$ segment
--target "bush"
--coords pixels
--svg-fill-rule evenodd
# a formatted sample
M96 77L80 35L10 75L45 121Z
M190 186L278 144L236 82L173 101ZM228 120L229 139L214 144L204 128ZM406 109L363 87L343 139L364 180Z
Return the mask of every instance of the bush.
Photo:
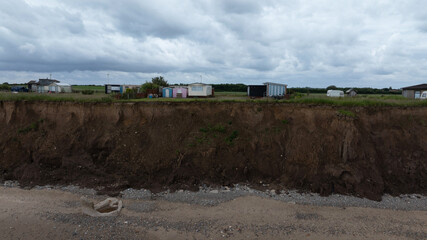
M10 91L11 89L11 87L7 84L0 84L0 91Z

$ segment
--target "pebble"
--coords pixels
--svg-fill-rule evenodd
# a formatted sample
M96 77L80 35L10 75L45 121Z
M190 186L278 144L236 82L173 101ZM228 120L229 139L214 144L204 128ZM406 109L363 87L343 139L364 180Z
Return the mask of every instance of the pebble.
M405 210L414 210L427 211L427 196L416 194L406 194L398 196L391 196L386 194L382 197L382 201L375 201L364 198L337 194L333 194L329 196L321 196L316 193L299 193L297 190L279 189L279 195L276 189L261 191L253 189L248 186L236 184L232 187L226 187L212 188L205 185L201 186L198 192L193 192L181 190L172 193L168 191L155 194L148 190L144 189L139 190L130 188L122 191L120 196L124 199L143 199L147 200L160 199L173 202L180 202L205 206L214 206L224 202L231 201L239 197L246 196L256 196L264 198L270 198L287 203L319 206L346 207L367 207L384 209ZM47 185L45 186L36 186L35 189L57 189L69 192L85 195L96 196L96 190L92 189L82 188L73 185L65 186L55 186ZM19 187L19 183L15 181L5 181L1 184L5 187ZM153 205L151 206L135 206L138 208L145 208L140 211L152 211L157 206Z

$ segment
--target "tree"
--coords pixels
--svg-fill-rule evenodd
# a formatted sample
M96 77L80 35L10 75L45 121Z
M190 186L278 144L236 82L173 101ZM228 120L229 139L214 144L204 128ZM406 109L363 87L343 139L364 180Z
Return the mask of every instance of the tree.
M143 84L142 83L141 90L142 92L146 92L148 90L158 89L159 85L155 84L151 82L147 82Z
M338 88L334 85L331 85L327 87L326 90L335 90Z
M168 82L162 77L164 76L158 76L160 77L156 77L152 78L152 83L157 85L160 86L165 87L169 86Z

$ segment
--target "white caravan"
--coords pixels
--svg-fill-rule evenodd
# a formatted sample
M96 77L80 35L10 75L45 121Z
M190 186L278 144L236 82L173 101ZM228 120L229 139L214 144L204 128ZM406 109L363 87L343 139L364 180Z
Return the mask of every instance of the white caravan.
M327 92L327 96L330 97L344 97L344 92L340 90L328 90Z

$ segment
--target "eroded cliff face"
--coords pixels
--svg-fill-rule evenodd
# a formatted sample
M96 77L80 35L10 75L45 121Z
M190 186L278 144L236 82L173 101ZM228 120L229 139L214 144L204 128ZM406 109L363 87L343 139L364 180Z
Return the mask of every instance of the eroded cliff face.
M112 190L128 187L143 187L155 190L170 188L198 189L199 184L214 184L223 185L239 183L280 185L275 187L293 188L329 194L333 192L356 195L379 200L383 194L418 193L427 194L427 108L377 108L317 106L289 104L223 103L194 102L184 103L97 103L35 102L0 102L0 180L16 179L23 184L75 184Z

